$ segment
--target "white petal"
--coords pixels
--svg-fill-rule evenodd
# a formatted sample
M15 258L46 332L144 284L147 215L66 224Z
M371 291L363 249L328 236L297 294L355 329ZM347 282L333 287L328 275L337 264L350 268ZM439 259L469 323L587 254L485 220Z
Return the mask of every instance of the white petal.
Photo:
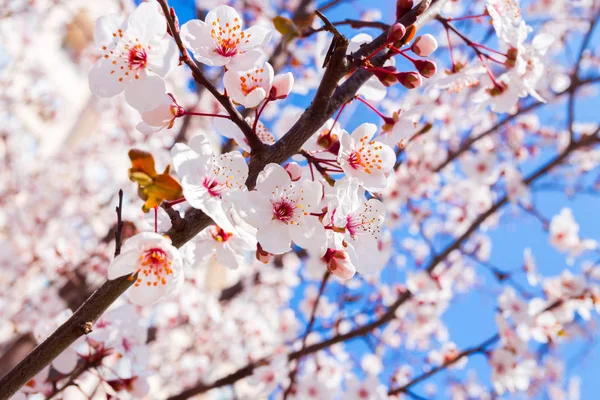
M140 4L130 15L128 21L127 31L134 35L142 43L154 42L160 40L166 33L166 29L167 29L165 17L159 12L159 6L157 2L150 1Z
M175 42L169 37L161 42L160 46L156 47L153 47L152 52L148 56L148 69L159 76L165 77L179 64L179 51Z
M134 286L130 288L128 293L130 298L131 302L137 305L144 306L150 305L166 294L168 285L163 285L161 284L156 286L150 285L148 287L144 281L140 286Z
M274 193L283 188L288 188L291 184L291 179L289 175L285 170L285 169L278 164L270 163L260 172L257 178L256 189L264 195L270 198Z
M183 185L183 189L184 195L188 203L193 207L201 210L205 213L218 225L223 229L227 231L232 231L235 229L228 217L224 208L225 206L223 200L212 196L206 191L190 185Z
M166 85L162 78L154 75L148 75L144 73L140 73L139 79L134 79L129 82L125 89L125 98L128 104L141 113L148 111L159 106L163 100L166 90Z
M123 18L116 14L112 14L108 15L102 16L97 19L94 32L94 38L95 42L98 47L109 46L115 39L113 34L117 33L119 28L121 28L123 22Z
M289 226L290 235L295 244L316 254L322 255L326 249L326 232L324 227L317 217L305 217L300 223Z
M63 374L67 374L71 372L76 367L78 359L77 353L71 348L67 348L58 356L52 361L52 366L59 372Z
M217 246L216 251L216 255L218 262L231 269L236 269L239 267L240 263L243 259L243 254L236 254L229 248L222 246Z
M273 210L269 199L259 192L255 191L251 191L249 192L235 192L228 196L228 201L234 204L235 209L241 217L243 219L249 224L256 228L258 228L268 224L273 217Z
M140 253L134 250L130 250L122 253L113 260L109 266L108 271L108 279L111 280L116 279L123 276L129 275L137 271L139 262Z
M301 181L298 187L302 192L301 199L298 204L302 204L303 211L309 213L318 209L321 201L323 190L322 184L316 181L311 181L307 179Z
M89 80L89 88L92 93L97 96L107 98L115 96L121 93L125 89L126 83L125 81L121 81L112 74L113 66L112 61L108 60L110 59L100 58L94 65L90 71L88 76Z
M240 26L240 32L242 25L242 19L235 9L229 6L225 5L221 5L211 10L207 15L205 19L207 26L213 26L213 22L215 22L219 25L225 29L226 26L231 25L231 26L238 25Z
M265 60L265 56L263 52L258 49L252 49L236 55L227 60L228 62L227 69L234 71L246 70L259 65L263 64Z
M252 49L256 47L263 46L270 40L272 33L270 29L260 26L256 25L256 26L251 27L244 31L246 39L241 41L238 48L243 51Z
M272 220L267 224L259 228L257 232L257 239L261 246L264 250L273 254L283 254L291 249L290 242L290 233L288 225L276 220Z
M183 180L193 184L199 184L206 173L209 166L209 159L200 155L190 147L182 143L176 143L171 150L172 164L175 170L180 177L183 177Z
M370 141L377 131L377 125L370 123L363 123L352 132L351 136L354 140L358 142L361 138L365 138L365 141Z

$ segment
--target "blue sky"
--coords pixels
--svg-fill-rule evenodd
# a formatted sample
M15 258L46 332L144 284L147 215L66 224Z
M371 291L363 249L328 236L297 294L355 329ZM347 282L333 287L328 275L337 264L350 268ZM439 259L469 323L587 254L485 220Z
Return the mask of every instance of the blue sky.
M548 237L538 220L523 213L511 213L505 208L500 227L490 233L493 243L493 248L490 263L506 271L521 268L523 260L523 251L527 246L532 249L540 272L545 276L555 275L567 267L564 255L557 252L548 243ZM497 293L502 288L495 281L494 277L483 268L477 270L487 283L482 290L474 290L465 295L458 296L442 318L449 328L451 339L456 342L460 349L477 345L496 332L494 319ZM534 195L535 203L539 211L548 219L559 213L562 207L572 207L575 218L579 223L581 237L599 240L598 223L600 219L600 209L598 199L595 195L580 194L573 198L554 192L541 192ZM597 377L600 366L600 346L594 346L586 358L569 366L570 372L582 378L582 399L596 398L600 385ZM361 0L334 8L326 13L331 20L337 20L358 15L357 10L364 9L367 4ZM490 371L484 356L476 355L470 359L466 370L452 373L462 377L469 368L475 370L483 383L490 383ZM364 122L380 123L377 116L360 105L346 122L345 129L350 130ZM543 107L539 115L543 121L564 123L564 103ZM170 4L176 8L181 24L194 16L193 2L189 0L172 0ZM588 100L578 105L577 116L579 121L597 122L597 108ZM562 354L568 359L574 356L585 346L585 342L580 340L562 346ZM350 347L357 357L368 349L362 339L356 339ZM443 387L447 374L441 373L428 381L440 384L439 398L446 398ZM383 1L383 16L393 15L393 1ZM295 96L290 99L291 103L298 105L308 104L310 97L302 98ZM424 384L414 386L414 392L425 397ZM532 167L540 164L543 159L552 156L550 150L535 161ZM304 287L300 287L294 303L301 297ZM518 276L518 281L527 287L524 276ZM390 372L389 368L382 375L385 383ZM592 43L598 43L600 34L596 32ZM342 27L341 31L352 35L351 30ZM401 364L402 360L390 362L395 366ZM330 287L333 296L338 292L335 288ZM579 271L579 264L575 263L574 272ZM396 238L402 239L403 232ZM444 247L438 244L438 251ZM376 2L368 2L369 7ZM577 42L575 49L580 48Z

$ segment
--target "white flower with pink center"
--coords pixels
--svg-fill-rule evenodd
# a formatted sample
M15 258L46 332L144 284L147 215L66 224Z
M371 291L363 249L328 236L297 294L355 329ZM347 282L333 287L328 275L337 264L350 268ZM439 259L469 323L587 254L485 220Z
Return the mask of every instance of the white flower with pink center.
M223 81L227 93L234 102L242 105L247 108L257 107L269 94L273 83L274 75L274 71L272 67L268 62L247 70L228 70L224 75Z
M139 111L144 112L154 107L157 103L157 97L148 95L154 85L148 85L147 78L153 74L164 78L178 63L178 53L176 45L167 33L165 17L160 13L158 4L153 0L142 4L130 14L128 20L124 21L116 15L102 16L97 21L94 37L97 46L101 48L101 57L92 68L89 74L89 82L90 90L96 95L102 97L113 97L124 91L127 102Z
M134 284L129 291L130 300L136 305L150 305L162 297L175 293L183 283L183 260L178 250L173 246L169 238L153 232L142 232L127 240L123 246L121 254L112 261L108 269L108 279L112 280L128 275L130 280L134 280Z
M172 149L171 153L175 170L182 179L181 183L186 201L193 207L201 210L211 217L215 223L227 231L233 231L234 228L227 214L230 205L223 200L232 192L246 190L245 182L248 176L248 167L244 158L239 152L231 152L219 155L215 155L209 142L203 135L198 135L189 140L189 146L178 142Z
M352 134L343 133L340 142L340 148L338 156L338 161L347 176L357 179L366 190L376 191L384 189L387 184L387 174L394 166L396 157L392 148L382 143L371 140L377 131L376 125L368 123L364 123L354 130Z
M275 254L283 254L291 249L291 240L300 247L321 253L326 240L324 227L316 216L310 214L320 211L319 206L322 195L322 187L320 183L307 180L293 182L284 168L277 164L272 164L267 165L258 177L255 191L244 193L235 197L236 209L246 221L257 229L257 240L265 251Z
M271 36L271 31L267 28L260 26L254 26L242 31L243 24L242 19L235 9L226 5L221 5L210 11L204 21L192 20L183 25L181 29L182 39L186 47L190 48L195 59L209 66L226 66L230 70L246 69L259 63L264 56L259 48L267 43Z
M333 230L335 236L341 236L343 243L343 247L336 246L336 240L330 236L329 247L335 249L347 251L354 266L359 273L369 273L376 272L382 268L383 264L379 258L378 244L381 233L381 229L385 216L385 207L378 199L365 200L359 192L358 182L354 179L346 178L336 182L336 196L328 203L328 212L324 219L324 223Z

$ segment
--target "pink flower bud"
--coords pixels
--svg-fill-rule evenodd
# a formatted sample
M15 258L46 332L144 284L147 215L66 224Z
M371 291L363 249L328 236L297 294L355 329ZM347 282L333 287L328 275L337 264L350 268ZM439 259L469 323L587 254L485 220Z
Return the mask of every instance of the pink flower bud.
M396 20L398 20L403 16L409 11L412 9L413 5L413 0L397 0L396 5Z
M391 26L391 27L388 33L388 37L387 38L388 42L393 43L398 41L402 39L406 33L406 29L404 25L400 23L396 23Z
M505 62L505 66L509 68L513 68L516 64L516 61L519 53L517 48L511 47L507 52L507 58Z
M385 66L387 67L382 67L376 70L371 70L375 76L379 79L379 81L387 87L391 86L396 83L395 73L397 72L396 68L392 66Z
M302 175L302 168L300 165L295 162L290 162L284 166L284 168L290 177L293 182L295 182L301 179Z
M429 34L424 35L420 36L413 42L411 49L414 53L422 57L427 57L437 49L438 45L437 40L433 36Z
M283 99L287 97L291 91L293 86L294 80L293 74L290 72L278 75L273 78L273 83L270 92L269 96L270 100Z
M435 62L428 60L416 60L415 59L414 64L421 76L425 78L431 78L437 71L437 67Z
M409 89L414 89L420 87L422 84L422 79L420 74L416 72L402 72L395 75L398 82L402 84L405 87Z
M330 272L339 278L345 280L352 278L356 272L356 270L354 266L351 262L349 258L348 253L344 251L331 249L327 249L327 253L323 256L323 260L327 263L327 267Z
M273 257L273 254L270 253L262 249L260 243L257 243L256 258L259 261L265 264L269 263Z

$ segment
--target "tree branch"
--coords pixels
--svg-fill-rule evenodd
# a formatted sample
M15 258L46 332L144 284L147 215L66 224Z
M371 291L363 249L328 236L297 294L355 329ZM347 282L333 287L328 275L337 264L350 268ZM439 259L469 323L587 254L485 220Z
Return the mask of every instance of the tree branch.
M253 189L259 172L269 163L274 162L280 164L298 152L302 146L333 114L341 105L351 99L363 83L372 75L362 70L353 74L342 86L338 87L337 83L350 69L344 46L340 45L336 50L334 56L328 66L311 105L284 137L266 151L257 152L250 158L250 172L247 184L249 190ZM6 400L77 339L88 332L93 324L117 298L127 290L133 282L125 276L115 280L107 281L87 299L85 303L62 325L47 339L39 345L22 361L0 380L0 400ZM224 107L243 132L251 129L226 96L222 95L202 73L190 58L181 40L169 7L166 0L158 0L162 8L169 27L181 53L183 61L190 67L196 81L207 88ZM171 238L174 246L180 247L213 222L201 210L193 209L180 222L177 229L173 228L167 233ZM440 6L449 0L432 0L436 5L425 12L422 6L415 7L399 21L408 26L413 23L420 26L435 16ZM379 48L387 37L387 30L371 43L361 47L354 55L360 57ZM243 377L252 373L254 365L250 365L233 375ZM321 343L305 348L304 353L319 351ZM373 64L383 63L388 56L381 55L371 60ZM227 377L212 384L225 385L232 378ZM201 393L211 387L202 387L197 393ZM301 354L296 352L291 357L297 357ZM430 4L430 0L425 0L422 4Z

